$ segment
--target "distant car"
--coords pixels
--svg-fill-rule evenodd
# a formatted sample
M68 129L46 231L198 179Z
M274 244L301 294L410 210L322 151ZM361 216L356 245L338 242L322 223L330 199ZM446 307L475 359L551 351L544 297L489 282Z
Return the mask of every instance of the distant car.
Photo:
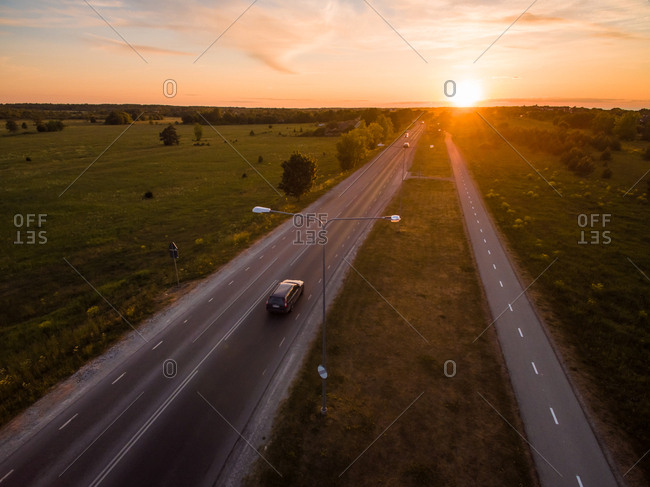
M266 305L267 312L288 313L293 309L296 302L304 292L304 282L300 280L284 280L278 284L267 300Z
M410 146L408 142L406 142L403 144L403 148L409 148Z
M407 133L409 132L405 133L405 138L408 138L409 137L409 133Z

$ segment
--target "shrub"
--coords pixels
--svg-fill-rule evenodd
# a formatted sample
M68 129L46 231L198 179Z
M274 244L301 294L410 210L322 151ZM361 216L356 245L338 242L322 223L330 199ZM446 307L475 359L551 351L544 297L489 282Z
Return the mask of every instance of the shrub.
M610 179L612 175L612 172L610 168L605 168L602 173L601 177L604 179Z

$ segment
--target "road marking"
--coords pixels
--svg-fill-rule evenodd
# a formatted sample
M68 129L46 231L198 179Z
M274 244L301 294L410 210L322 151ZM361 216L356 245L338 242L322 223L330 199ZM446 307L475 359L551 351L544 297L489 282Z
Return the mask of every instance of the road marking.
M477 216L477 214L478 213L474 212L474 216Z
M11 475L14 471L14 469L12 469L4 476L0 479L0 483L1 483Z
M214 297L210 298L208 302L212 302L214 298L212 298Z
M491 251L488 249L487 253L488 251L488 255L491 255Z
M318 283L321 283L322 279L323 278L319 278Z
M264 376L267 370L266 368L265 368L262 373L262 376Z
M520 328L518 328L519 333L522 338L524 337L524 336Z
M295 318L294 321L298 320L299 316L300 318L300 313L298 313Z
M583 486L580 476L576 475L576 478L580 487L584 487Z
M503 289L503 284L501 280L499 280L500 285Z
M258 259L259 260L261 260L264 256L265 255L261 255Z
M511 312L513 311L513 309L510 303L509 302L508 306Z
M250 265L249 267L246 267L245 272L249 270L250 269Z
M281 239L284 240L288 237L285 236Z
M184 320L183 324L184 322L184 324L187 323L188 320L186 320L188 319Z
M126 373L127 372L123 372L120 376L115 379L111 384L113 385L119 381ZM161 341L160 343L162 343Z
M488 243L487 242L485 238L483 239L484 243Z
M483 233L482 227L480 230L481 233Z
M497 270L496 269L496 265L494 264L493 264L493 269Z
M549 408L554 420L555 424L558 425L559 425L559 423L554 412L554 411L552 407Z
M536 375L539 375L538 371L534 363L535 362L531 362L531 363Z
M234 280L231 280L228 284L228 286L232 285L234 282Z
M61 430L63 429L78 416L78 413L75 413L72 417L61 426L57 429Z
M59 478L93 445L115 422L144 394L144 391L143 391L110 423L79 455L59 474Z
M131 438L113 458L109 463L90 484L91 487L95 487L101 483L142 436L164 411L174 399L178 396L191 380L198 372L198 365L194 370L168 397ZM203 361L198 364L200 366Z
M281 347L284 342L286 337L283 337L283 338L280 343L278 347L279 348Z
M477 221L476 219L477 224L481 222L477 219Z
M163 340L160 341L160 342L155 345L152 349L153 350L154 350L160 346L163 342Z
M312 295L311 293L307 299L309 299L307 300L311 299Z
M276 248L276 245L274 245L271 247L272 249Z
M330 269L331 265L328 265L327 269Z

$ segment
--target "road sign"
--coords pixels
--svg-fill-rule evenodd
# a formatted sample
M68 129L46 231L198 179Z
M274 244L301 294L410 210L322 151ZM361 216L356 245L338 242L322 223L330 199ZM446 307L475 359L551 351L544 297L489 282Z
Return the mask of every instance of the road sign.
M174 242L171 242L169 245L168 250L171 258L176 259L178 258L178 248Z

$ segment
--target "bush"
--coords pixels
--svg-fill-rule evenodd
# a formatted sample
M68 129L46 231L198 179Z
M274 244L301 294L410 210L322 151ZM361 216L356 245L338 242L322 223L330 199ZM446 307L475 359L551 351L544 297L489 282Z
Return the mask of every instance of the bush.
M601 154L600 156L600 160L603 161L609 161L613 158L609 149L605 149Z
M611 169L607 167L607 168L604 169L601 176L604 179L610 179L612 175L612 173Z
M104 124L111 125L129 124L133 122L131 115L126 112L122 111L111 111L104 121Z
M650 160L650 145L642 155L642 158L647 161Z

